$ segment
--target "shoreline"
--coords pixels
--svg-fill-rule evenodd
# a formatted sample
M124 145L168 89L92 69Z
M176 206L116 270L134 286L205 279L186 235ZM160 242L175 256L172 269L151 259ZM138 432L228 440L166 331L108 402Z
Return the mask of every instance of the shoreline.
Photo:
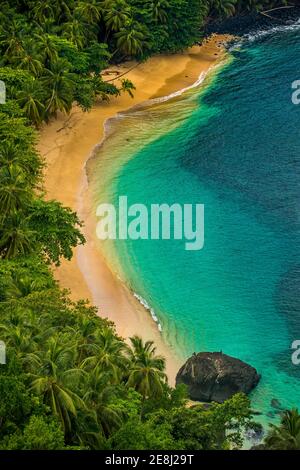
M118 334L125 338L138 334L145 340L154 340L158 353L166 357L166 370L170 385L174 385L176 373L182 364L174 349L165 343L152 317L128 288L117 278L108 265L96 239L95 228L95 217L90 210L89 192L86 171L86 165L94 150L105 138L105 123L119 112L128 110L147 101L165 97L193 86L202 74L206 74L212 67L224 57L224 47L221 45L232 38L228 35L213 35L201 45L193 47L181 54L165 55L152 57L147 62L136 65L132 62L128 62L118 67L113 67L120 74L127 70L126 78L132 80L136 87L133 99L126 95L111 99L109 103L99 103L88 113L84 113L77 106L72 109L70 116L61 116L41 130L38 148L46 163L45 176L45 187L48 199L55 199L75 210L84 222L83 232L87 240L85 245L77 247L71 261L63 260L61 266L54 271L55 277L63 288L70 289L72 300L87 299L98 308L98 314L114 322Z

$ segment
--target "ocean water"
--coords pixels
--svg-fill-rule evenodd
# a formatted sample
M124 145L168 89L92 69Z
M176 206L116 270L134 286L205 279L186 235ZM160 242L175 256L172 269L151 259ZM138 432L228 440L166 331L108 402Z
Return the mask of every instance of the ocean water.
M262 413L260 419L265 422L278 419L278 413L271 404L273 398L279 400L282 407L300 406L300 366L293 365L291 359L293 341L300 338L300 262L299 258L300 158L300 106L292 104L292 82L300 78L300 24L244 37L230 47L227 60L207 77L203 84L167 101L146 104L122 114L107 123L107 138L97 150L90 178L95 203L112 202L117 205L119 195L127 195L129 204L142 203L149 207L155 203L205 204L205 245L201 251L185 251L184 240L121 240L104 242L104 248L108 261L119 276L149 308L165 340L183 360L196 351L221 351L250 363L262 374L261 382L251 396L253 408Z

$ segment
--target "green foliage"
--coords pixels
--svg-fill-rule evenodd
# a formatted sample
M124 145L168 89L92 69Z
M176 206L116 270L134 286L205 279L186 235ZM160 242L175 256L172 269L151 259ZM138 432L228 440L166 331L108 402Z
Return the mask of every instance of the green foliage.
M2 449L13 450L60 450L65 447L64 440L64 434L58 424L57 420L51 417L32 415L29 420L22 433L18 432L12 434L9 438L5 440L5 443Z
M0 112L0 137L4 137L0 143L0 258L7 259L12 259L38 252L49 262L59 264L61 256L71 260L72 254L72 249L79 244L84 242L84 238L79 229L81 225L76 214L69 209L54 201L44 201L39 195L41 181L42 163L34 147L35 141L35 133L31 128L25 125L25 120L21 117L17 117Z
M0 420L1 424L0 429L0 434L2 437L13 432L19 428L17 427L22 425L24 417L28 416L32 408L32 402L24 383L16 376L4 375L0 374L0 394L1 398L0 409Z
M111 323L95 315L95 310L84 302L74 303L57 287L43 262L37 258L24 258L19 261L4 261L0 273L0 281L4 280L3 294L0 300L0 336L7 346L7 365L0 368L0 392L2 397L7 397L0 408L0 448L25 449L54 449L66 446L94 449L207 449L237 447L241 445L241 432L251 424L248 398L238 395L222 405L212 405L207 411L200 405L190 409L185 406L185 387L173 390L165 383L163 359L156 355L152 342L143 343L138 337L133 338L131 348L117 336Z
M134 336L128 344L116 334L113 324L99 316L96 308L83 301L75 303L70 300L67 292L60 290L51 273L51 264L59 264L62 258L71 259L74 247L85 242L80 230L81 223L76 214L56 201L45 201L42 186L43 163L36 150L36 128L56 117L58 113L69 113L74 102L87 112L97 100L106 100L123 92L133 96L135 86L125 77L117 85L103 81L101 73L112 61L117 62L125 58L142 59L154 53L179 51L201 40L203 26L208 16L226 17L249 8L257 10L286 2L254 0L70 0L5 0L0 6L0 79L6 83L8 102L0 106L0 337L6 344L7 363L0 366L0 449L182 449L187 450L240 448L243 430L253 426L248 399L242 395L237 395L221 405L187 407L185 387L170 388L167 382L164 357L157 355L153 342ZM299 448L299 413L293 410L285 414L279 427L273 427L265 441L270 448Z
M279 425L271 425L269 432L265 439L264 446L266 449L275 450L300 450L300 415L298 409L292 409L284 412L281 418L281 421Z
M30 122L37 127L55 117L58 112L69 113L74 102L78 103L84 111L89 110L98 98L106 100L112 95L117 95L124 91L131 95L134 89L127 81L122 83L120 87L110 86L102 79L101 72L108 66L110 61L119 61L126 57L142 59L152 54L164 52L176 52L201 41L203 28L208 18L217 17L225 18L247 10L260 10L287 3L286 0L162 0L76 0L52 1L2 2L0 9L0 48L0 80L4 80L7 85L8 98L17 102ZM91 79L97 79L97 87Z
M166 420L162 423L158 425L153 423L152 421L141 422L136 416L127 421L125 425L121 427L119 431L114 434L109 441L109 445L111 449L122 450L175 450L179 448L176 442L172 437L171 432L171 427Z
M54 288L56 284L47 267L43 261L35 256L33 257L26 257L17 261L11 260L3 260L0 264L0 302L10 301L14 299L19 299L28 296L34 292L38 292Z
M64 208L59 202L51 201L46 202L42 199L35 199L29 209L30 225L36 233L35 238L36 242L41 246L42 251L48 260L58 265L62 257L69 260L72 258L72 249L78 245L83 244L85 240L79 229L82 225L76 214L68 208Z
M158 411L153 410L143 422L134 416L111 437L109 441L112 448L122 450L159 449L168 450L172 449L189 450L219 450L240 447L242 443L242 434L244 430L252 426L249 400L244 395L237 395L223 404L212 404L207 411L201 404L188 409L184 406L172 407L168 409L162 408Z

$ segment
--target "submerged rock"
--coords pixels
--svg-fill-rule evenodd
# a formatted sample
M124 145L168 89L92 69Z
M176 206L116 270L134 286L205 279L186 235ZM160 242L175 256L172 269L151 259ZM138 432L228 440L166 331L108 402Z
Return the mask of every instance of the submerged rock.
M274 397L271 401L271 407L276 409L279 410L283 410L283 408L279 400L275 398Z
M235 394L239 392L247 394L257 385L261 377L257 372L255 368L240 360L222 353L223 352L202 352L197 354L193 354L180 369L176 377L176 384L185 383L188 387L188 395L193 400L208 402L214 401L221 403Z

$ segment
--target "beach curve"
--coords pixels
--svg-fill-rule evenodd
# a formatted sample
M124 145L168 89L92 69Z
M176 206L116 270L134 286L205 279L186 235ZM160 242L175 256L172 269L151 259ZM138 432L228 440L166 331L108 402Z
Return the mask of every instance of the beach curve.
M87 241L85 245L76 248L75 255L71 261L63 261L61 266L55 270L55 276L61 286L70 290L72 299L77 300L82 298L87 299L98 308L99 315L109 318L115 323L118 334L125 338L138 334L145 340L153 340L159 353L166 357L169 383L174 386L176 373L182 363L176 355L175 350L165 344L155 322L129 290L115 275L107 264L95 239L95 218L91 216L85 166L94 149L104 137L105 122L120 112L149 100L162 98L192 86L199 78L201 73L205 73L224 56L224 49L221 44L229 40L229 36L214 35L201 46L196 46L181 54L157 56L133 68L132 61L117 68L119 73L129 70L126 78L132 80L137 89L133 99L125 95L113 99L108 103L102 103L94 107L90 113L84 113L75 106L69 117L62 116L41 130L38 148L46 163L45 176L45 187L48 199L56 199L75 210L85 225L83 230Z

